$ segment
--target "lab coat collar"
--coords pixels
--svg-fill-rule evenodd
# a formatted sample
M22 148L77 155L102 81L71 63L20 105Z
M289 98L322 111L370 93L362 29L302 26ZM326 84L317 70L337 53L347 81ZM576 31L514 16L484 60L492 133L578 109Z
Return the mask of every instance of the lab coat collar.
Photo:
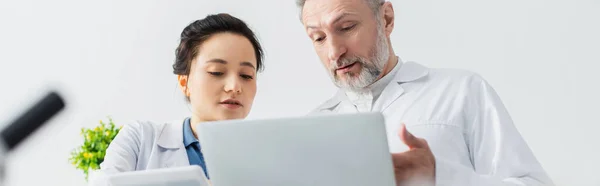
M378 100L375 104L373 108L379 111L383 111L389 107L396 100L405 93L405 89L401 85L405 83L413 82L425 77L429 74L429 69L417 63L412 62L408 62L403 65L401 69L398 70L394 79L384 90Z
M178 149L183 147L183 129L184 119L180 119L182 120L178 120L168 123L164 124L162 129L157 140L157 145L160 147L168 149Z
M403 83L415 81L427 76L429 73L429 69L426 67L417 63L413 62L406 62L396 74L395 81L401 84Z

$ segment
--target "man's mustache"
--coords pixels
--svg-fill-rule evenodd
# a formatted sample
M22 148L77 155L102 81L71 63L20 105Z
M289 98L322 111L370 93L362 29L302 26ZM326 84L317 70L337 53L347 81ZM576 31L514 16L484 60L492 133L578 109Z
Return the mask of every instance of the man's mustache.
M332 70L335 70L340 68L351 64L356 62L360 64L364 64L365 62L362 58L358 57L353 57L349 58L343 58L339 60L333 65Z

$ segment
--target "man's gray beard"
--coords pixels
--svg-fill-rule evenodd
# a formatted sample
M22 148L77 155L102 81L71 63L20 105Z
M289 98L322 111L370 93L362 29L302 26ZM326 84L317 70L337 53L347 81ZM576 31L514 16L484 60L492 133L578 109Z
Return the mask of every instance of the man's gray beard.
M369 58L368 60L360 57L354 56L345 57L339 60L335 67L329 73L334 82L337 87L350 91L359 93L369 91L365 88L374 83L381 74L385 65L389 58L389 46L383 30L379 26L377 40ZM337 68L354 63L355 62L359 63L362 67L361 70L358 74L350 72L345 73L338 76L335 75ZM337 77L344 76L344 81Z

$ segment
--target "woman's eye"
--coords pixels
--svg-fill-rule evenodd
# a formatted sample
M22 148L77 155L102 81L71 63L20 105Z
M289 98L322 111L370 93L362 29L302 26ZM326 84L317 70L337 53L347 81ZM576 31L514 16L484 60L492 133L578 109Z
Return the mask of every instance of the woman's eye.
M253 79L253 76L247 75L241 75L239 76L245 79L249 80Z
M214 76L220 76L224 74L223 72L207 72L210 74Z

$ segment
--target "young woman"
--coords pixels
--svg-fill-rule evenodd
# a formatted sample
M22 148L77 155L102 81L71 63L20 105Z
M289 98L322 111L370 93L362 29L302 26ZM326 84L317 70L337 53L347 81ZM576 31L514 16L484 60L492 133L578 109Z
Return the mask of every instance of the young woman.
M105 158L100 167L99 175L115 174L121 172L194 165L200 166L206 171L206 167L194 125L206 121L237 119L245 118L250 110L257 90L256 77L257 73L263 68L263 51L255 35L243 21L227 14L210 15L203 19L193 22L182 31L180 43L176 50L176 59L173 65L173 72L177 75L178 84L191 106L192 116L183 120L167 123L158 123L147 121L141 121L125 125L107 149Z

